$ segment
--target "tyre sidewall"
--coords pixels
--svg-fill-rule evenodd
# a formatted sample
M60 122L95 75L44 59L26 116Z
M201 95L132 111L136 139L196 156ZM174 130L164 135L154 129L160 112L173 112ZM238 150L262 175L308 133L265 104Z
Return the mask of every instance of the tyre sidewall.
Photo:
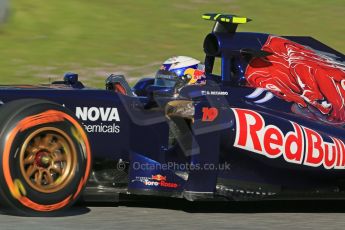
M18 128L18 124L24 119L49 111L57 111L66 114L72 118L75 119L69 111L61 106L49 102L39 103L35 102L30 106L23 108L13 116L6 121L0 124L1 131L0 138L0 151L5 155L5 148L9 148L8 162L4 160L4 156L0 157L0 178L1 194L5 202L10 208L25 214L38 212L51 212L59 210L72 204L79 196L81 191L84 187L87 180L85 177L89 174L87 166L91 160L88 154L85 153L85 143L75 134L76 126L75 122L74 124L68 120L50 122L42 124L36 124L31 127L21 131L17 132L10 144L9 141L9 136L14 130ZM45 193L34 190L25 180L22 175L19 163L20 150L25 139L34 131L43 127L54 127L66 133L71 139L76 151L76 166L74 174L68 184L65 185L63 189L52 193ZM6 173L11 175L12 180L16 186L14 195L13 189L7 182L5 177ZM8 164L9 173L3 166Z

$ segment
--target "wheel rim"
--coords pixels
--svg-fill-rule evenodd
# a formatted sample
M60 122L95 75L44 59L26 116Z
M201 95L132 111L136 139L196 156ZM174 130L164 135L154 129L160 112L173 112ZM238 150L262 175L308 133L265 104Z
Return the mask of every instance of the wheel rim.
M40 129L39 129L29 135L25 140L20 152L20 167L22 175L26 181L34 190L45 193L51 193L56 192L64 188L72 179L76 168L76 150L72 140L64 131L53 127L45 127Z

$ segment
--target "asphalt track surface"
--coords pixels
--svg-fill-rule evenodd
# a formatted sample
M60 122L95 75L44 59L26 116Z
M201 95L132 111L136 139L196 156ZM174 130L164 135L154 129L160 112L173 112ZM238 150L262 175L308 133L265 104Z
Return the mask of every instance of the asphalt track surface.
M0 215L0 229L33 229L37 230L62 229L78 229L82 230L111 229L200 229L299 229L345 229L345 201L282 201L276 202L220 203L216 202L198 203L194 203L173 199L162 199L154 201L128 201L117 204L102 204L98 203L80 204L65 212L57 217L24 217Z

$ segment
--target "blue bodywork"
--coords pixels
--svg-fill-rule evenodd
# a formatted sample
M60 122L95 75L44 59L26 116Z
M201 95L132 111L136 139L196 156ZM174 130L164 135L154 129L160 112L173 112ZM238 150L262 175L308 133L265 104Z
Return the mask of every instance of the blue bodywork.
M268 38L269 34L239 32L227 33L212 31L205 40L207 86L187 85L181 90L178 97L172 95L169 89L164 89L153 86L154 78L142 78L133 88L134 96L125 95L109 90L85 88L72 73L66 76L64 81L42 86L0 86L0 99L3 103L24 98L32 98L43 99L55 102L67 108L78 117L88 133L94 159L94 172L90 179L90 187L100 185L111 187L120 192L136 194L182 197L192 200L215 198L223 198L236 200L298 198L329 198L344 197L345 169L330 169L320 166L311 167L303 163L290 163L283 156L269 158L267 155L236 146L239 125L236 119L236 108L254 112L262 117L266 126L270 125L280 130L285 138L289 132L294 132L294 123L317 132L325 143L331 143L334 137L344 142L344 129L342 125L336 125L310 118L302 113L293 112L294 103L275 97L261 103L265 93L250 98L257 89L244 85L248 62L241 54L241 49L260 50ZM344 55L309 37L290 37L283 37L322 52L334 54L341 63L345 61ZM167 107L173 101L190 102L193 107L193 115L188 117L168 114ZM118 119L111 119L106 115L97 117L95 113L100 113L100 109L117 109ZM215 75L214 60L221 58L221 75ZM216 108L217 115L204 114L206 110ZM218 46L210 50L207 46L211 42L215 42ZM341 156L341 145L333 145L338 148L337 153ZM304 135L302 143L308 143ZM122 175L119 183L117 175Z

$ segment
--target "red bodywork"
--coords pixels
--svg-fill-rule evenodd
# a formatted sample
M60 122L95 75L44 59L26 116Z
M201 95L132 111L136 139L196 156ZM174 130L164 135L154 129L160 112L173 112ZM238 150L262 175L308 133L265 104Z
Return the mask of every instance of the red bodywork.
M266 57L255 58L251 60L246 70L245 76L250 87L266 88L280 98L290 102L295 102L300 106L305 108L311 106L315 108L331 122L345 122L345 104L344 100L345 96L345 64L337 61L332 57L281 37L274 36L270 36L262 48L262 50L273 54Z

